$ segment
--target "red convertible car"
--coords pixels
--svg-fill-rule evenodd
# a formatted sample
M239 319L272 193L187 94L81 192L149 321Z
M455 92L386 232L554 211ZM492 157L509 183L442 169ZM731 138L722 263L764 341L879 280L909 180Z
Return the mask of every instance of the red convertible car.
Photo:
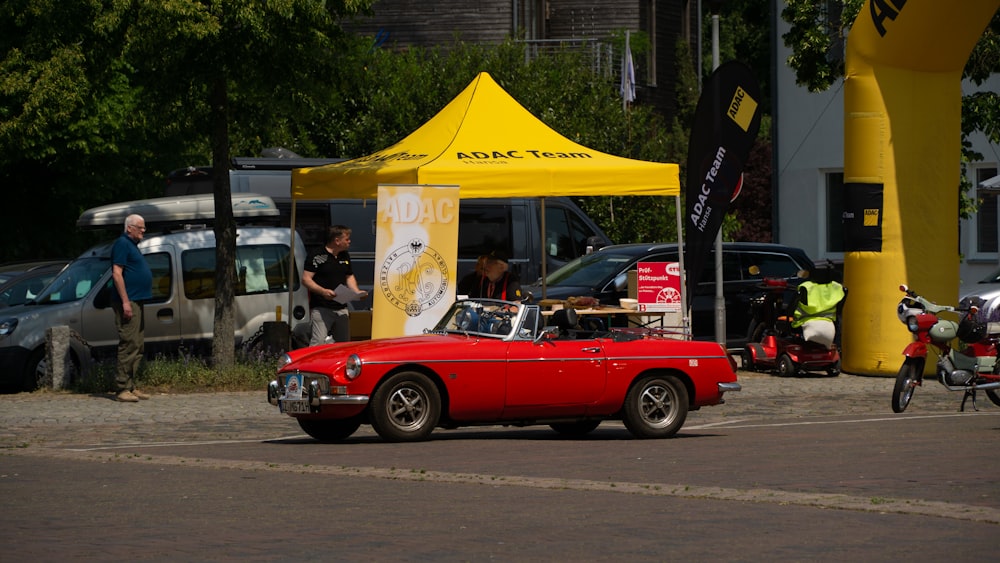
M586 331L579 329L574 309L562 309L548 316L538 306L482 299L458 300L432 331L416 336L316 346L289 352L268 388L268 401L295 419L309 436L324 442L344 440L364 424L370 424L382 439L395 442L426 440L436 427L451 428L474 425L526 426L544 423L563 435L585 435L605 420L620 420L636 438L664 438L674 436L682 426L689 410L723 403L724 392L740 390L734 361L718 343L672 339L659 330L638 328Z

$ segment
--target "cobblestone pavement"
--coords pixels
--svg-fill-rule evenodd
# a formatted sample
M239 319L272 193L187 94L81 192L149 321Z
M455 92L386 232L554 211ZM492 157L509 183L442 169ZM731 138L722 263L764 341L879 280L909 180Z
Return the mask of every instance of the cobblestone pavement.
M0 396L0 447L30 444L55 447L71 443L101 444L106 443L232 439L259 439L301 433L294 420L278 414L276 408L267 403L264 390L257 392L227 392L175 394L156 394L151 400L138 403L117 403L111 394L86 395L47 391ZM866 377L843 374L837 377L813 376L786 378L740 371L741 392L728 394L726 404L702 409L689 414L687 425L711 424L735 418L762 417L803 417L845 414L892 414L889 403L894 379L886 377ZM959 409L962 393L949 392L935 382L927 381L914 397L906 413L954 412ZM982 409L995 408L982 393L979 400Z

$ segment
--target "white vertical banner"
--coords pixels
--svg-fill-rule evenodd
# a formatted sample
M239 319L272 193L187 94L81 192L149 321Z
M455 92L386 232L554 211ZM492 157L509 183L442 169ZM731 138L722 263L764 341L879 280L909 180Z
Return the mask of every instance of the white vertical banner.
M432 328L454 301L456 284L459 190L457 186L404 185L378 185L375 264L376 268L373 300L372 339L421 334L426 329Z

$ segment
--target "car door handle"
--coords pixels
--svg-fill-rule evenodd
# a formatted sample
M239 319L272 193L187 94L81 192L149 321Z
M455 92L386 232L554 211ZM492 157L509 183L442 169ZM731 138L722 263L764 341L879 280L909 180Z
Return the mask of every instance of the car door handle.
M157 319L161 321L173 321L173 313L172 308L161 308L156 314Z
M601 347L586 347L581 349L582 352L593 353L597 353L601 351Z

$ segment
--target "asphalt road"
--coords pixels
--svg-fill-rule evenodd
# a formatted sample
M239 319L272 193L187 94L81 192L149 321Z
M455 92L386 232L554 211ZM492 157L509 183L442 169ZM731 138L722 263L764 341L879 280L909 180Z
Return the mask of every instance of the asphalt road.
M849 376L787 378L741 373L744 391L730 395L727 404L691 413L677 439L634 441L620 423L606 423L584 440L562 439L546 427L439 430L424 444L385 444L366 426L344 444L319 444L304 436L295 422L265 402L264 392L160 395L139 404L116 404L109 395L88 396L48 392L0 396L0 543L3 561L91 560L214 561L331 560L482 561L726 560L993 561L1000 543L999 408L982 396L978 412L957 413L961 397L932 382L918 391L906 413L896 416L889 408L892 379Z

